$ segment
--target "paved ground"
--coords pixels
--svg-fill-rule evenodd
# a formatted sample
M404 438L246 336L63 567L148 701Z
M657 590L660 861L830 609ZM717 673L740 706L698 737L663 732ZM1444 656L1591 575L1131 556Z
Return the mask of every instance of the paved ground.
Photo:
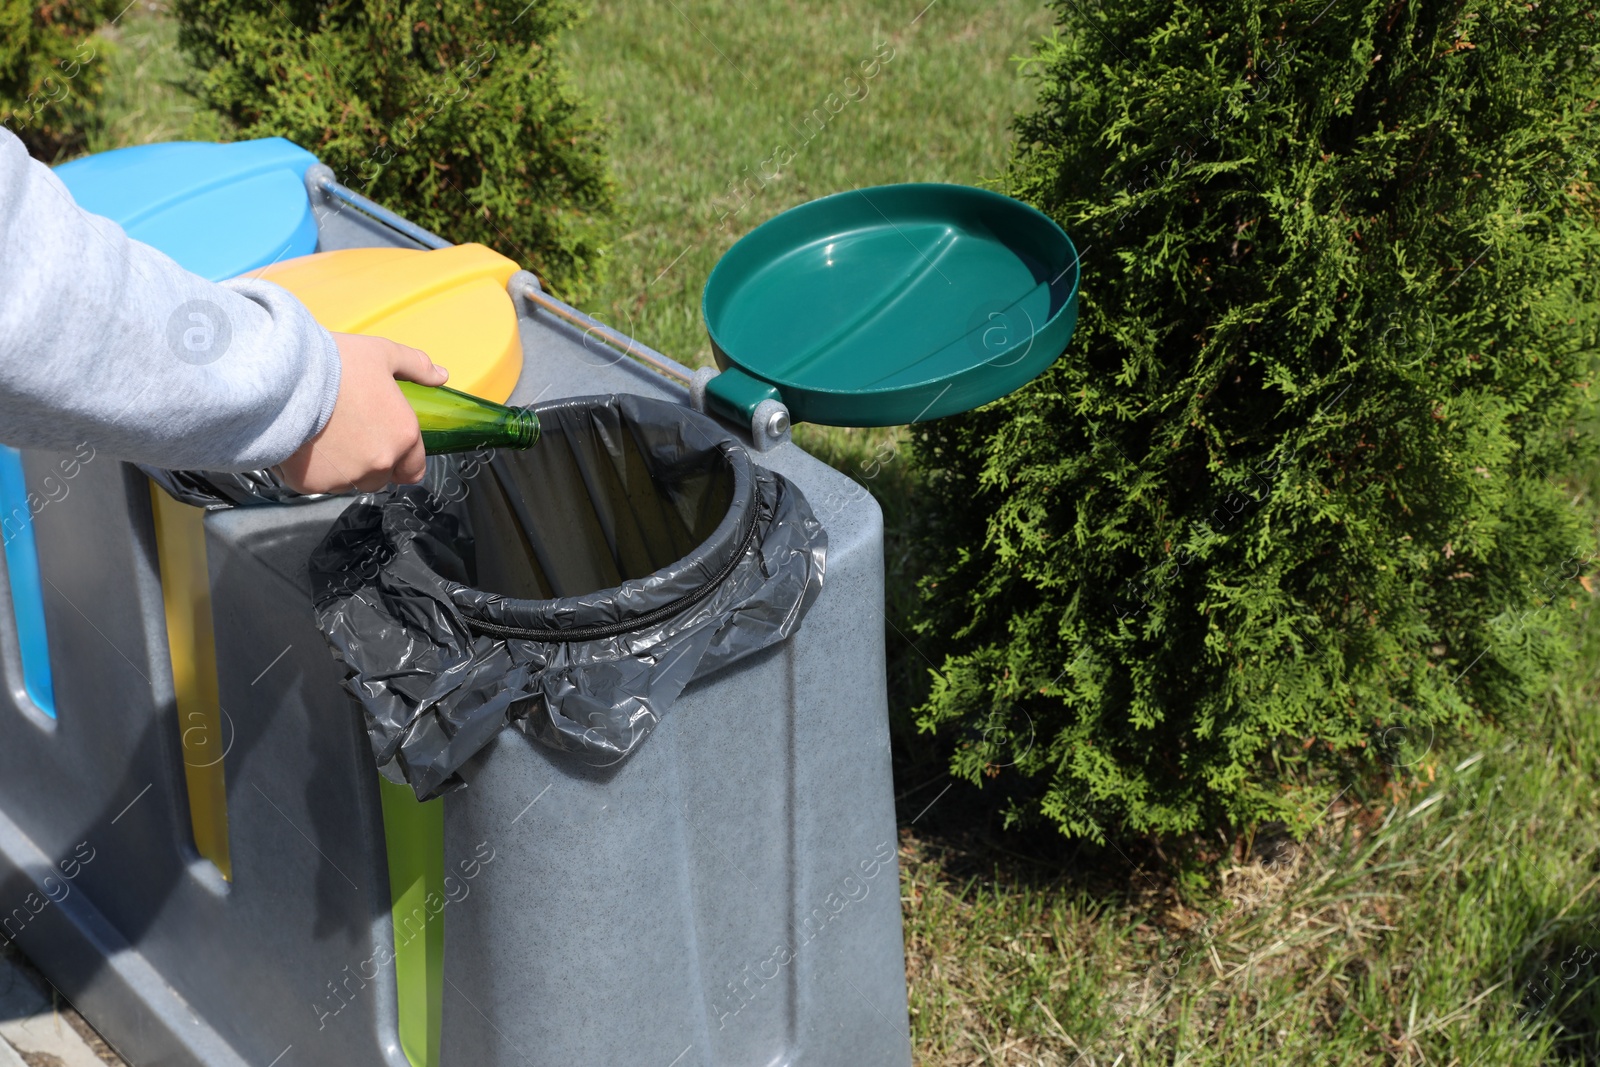
M56 995L47 981L8 943L0 940L0 1067L127 1067L125 1063L65 1000Z

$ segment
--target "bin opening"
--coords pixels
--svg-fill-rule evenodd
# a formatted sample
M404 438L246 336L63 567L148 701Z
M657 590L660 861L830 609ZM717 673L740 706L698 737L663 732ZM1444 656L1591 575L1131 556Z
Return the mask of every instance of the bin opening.
M426 799L462 785L460 768L510 723L538 742L601 766L617 763L636 750L689 681L790 636L821 589L827 537L801 493L783 477L754 463L747 451L716 422L683 406L627 394L563 400L537 407L544 435L533 450L432 457L424 485L394 488L352 503L313 554L310 565L319 623L347 673L346 686L362 706L380 771Z
M540 600L582 596L644 578L687 557L710 539L728 516L739 478L732 457L721 448L698 449L676 457L642 439L618 408L563 404L551 409L539 445L523 454L502 456L472 482L464 501L467 522L476 545L474 572L463 583L511 598Z

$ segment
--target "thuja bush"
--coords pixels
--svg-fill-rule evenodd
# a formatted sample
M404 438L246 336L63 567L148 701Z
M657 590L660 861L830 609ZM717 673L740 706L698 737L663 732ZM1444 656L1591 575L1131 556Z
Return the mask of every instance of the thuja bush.
M233 120L241 138L281 135L317 154L344 183L456 242L482 242L523 263L574 296L581 296L597 262L613 200L600 125L570 86L553 44L578 16L572 0L502 3L476 0L176 0L182 44L203 73L197 89L207 103Z
M1038 108L1022 117L1006 190L1041 207L1077 239L1083 275L1080 325L1064 356L1028 388L968 416L920 426L914 441L930 480L921 640L945 649L918 723L952 738L956 773L1009 788L1011 816L1053 819L1067 835L1184 834L1276 818L1304 829L1345 774L1416 762L1446 730L1521 714L1566 645L1560 615L1581 595L1582 535L1593 513L1563 483L1593 452L1573 423L1592 394L1600 271L1594 179L1599 138L1595 11L1584 3L1136 1L1097 9L1062 1L1057 32L1032 57Z
M109 0L94 0L39 3L34 0L0 0L0 122L18 136L35 157L52 164L82 146L93 120L93 109L102 91L108 42L96 34L97 27L117 14L121 6Z

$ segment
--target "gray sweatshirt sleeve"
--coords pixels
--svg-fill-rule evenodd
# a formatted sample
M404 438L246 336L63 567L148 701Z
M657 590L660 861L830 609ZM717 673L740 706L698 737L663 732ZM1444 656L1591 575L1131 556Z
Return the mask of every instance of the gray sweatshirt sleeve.
M340 362L333 338L288 291L262 280L234 280L217 285L184 270L159 251L127 237L117 224L81 210L52 171L29 157L17 137L0 127L0 442L20 447L70 451L85 442L97 451L160 468L241 471L277 465L323 428L332 413L340 383Z

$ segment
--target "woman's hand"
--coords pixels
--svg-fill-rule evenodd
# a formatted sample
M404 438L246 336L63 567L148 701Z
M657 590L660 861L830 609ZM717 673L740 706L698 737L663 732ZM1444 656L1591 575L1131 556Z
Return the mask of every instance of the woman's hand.
M322 430L278 467L285 483L300 493L372 492L392 483L420 483L424 473L425 455L416 415L395 383L396 378L429 386L444 385L449 372L433 364L426 354L383 338L333 333L341 359L341 378L335 409Z

